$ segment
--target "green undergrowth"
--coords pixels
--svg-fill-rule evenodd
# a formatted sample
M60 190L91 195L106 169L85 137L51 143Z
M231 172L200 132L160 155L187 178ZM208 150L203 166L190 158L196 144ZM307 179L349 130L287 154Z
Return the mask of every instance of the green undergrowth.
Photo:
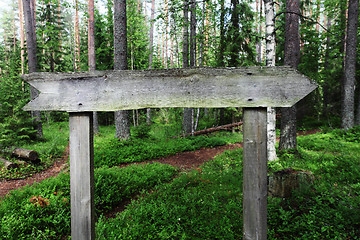
M241 218L242 206L242 170L241 164L242 148L232 152L226 152L214 160L187 174L183 174L172 182L158 187L156 191L144 197L138 201L134 201L124 212L118 214L117 218L108 220L102 216L96 226L97 239L241 239L241 234L242 222Z
M154 137L138 138L133 138L127 141L119 141L116 139L108 137L96 138L94 144L94 150L95 154L94 158L95 166L98 167L106 165L107 166L115 166L123 163L136 162L140 162L152 159L155 159L175 154L179 152L192 151L206 147L211 147L233 143L242 141L242 137L241 133L235 133L235 134L224 132L202 136L182 138L178 138L158 139Z
M2 156L18 164L19 168L8 170L0 167L0 179L19 179L28 177L35 173L42 171L52 165L56 159L62 157L68 143L69 135L69 128L67 122L55 122L57 123L46 124L43 126L43 130L44 138L37 142L24 143L15 147L22 148L32 150L38 152L39 156L40 162L39 164L32 164L24 161L20 162L16 158L12 158L8 152L6 151L2 153Z
M234 151L228 151L196 170L188 174L184 174L167 185L159 186L154 193L146 195L141 199L133 202L124 212L118 214L115 219L100 218L96 227L97 239L242 239L242 149ZM360 189L359 158L360 146L352 140L343 137L343 133L336 130L331 132L299 137L299 143L298 152L291 152L279 153L279 160L269 163L269 171L275 171L290 167L314 172L315 178L313 184L294 191L292 197L284 198L268 197L268 239L360 239ZM341 144L342 148L336 145Z
M360 166L359 162L360 156L360 129L357 127L348 131L338 129L325 133L319 133L311 135L298 137L298 152L287 152L279 153L280 160L269 163L269 170L274 171L286 168L300 169L312 172L315 177L314 184L294 192L293 196L287 199L273 198L269 198L269 212L268 216L269 232L270 239L360 239Z
M65 236L70 234L70 178L68 173L62 173L58 177L49 179L30 187L25 187L24 189L12 191L10 195L0 201L0 239L59 239L59 236ZM168 165L157 163L150 164L134 165L124 168L120 168L116 167L112 168L103 167L95 170L95 206L97 215L104 213L110 210L117 204L129 198L135 193L141 192L143 190L153 188L155 185L170 181L176 173L176 169Z

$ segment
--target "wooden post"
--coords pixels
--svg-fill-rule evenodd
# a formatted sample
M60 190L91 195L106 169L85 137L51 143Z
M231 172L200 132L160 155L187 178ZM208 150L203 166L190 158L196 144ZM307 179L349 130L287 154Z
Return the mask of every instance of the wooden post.
M263 240L267 238L267 128L266 124L267 116L267 108L244 108L244 124L243 128L244 133L243 166L243 236L245 240Z
M92 112L83 112L79 113L70 113L69 123L70 129L70 177L71 199L71 236L73 240L91 240L95 239L95 229L94 206L94 184L93 143L93 119Z

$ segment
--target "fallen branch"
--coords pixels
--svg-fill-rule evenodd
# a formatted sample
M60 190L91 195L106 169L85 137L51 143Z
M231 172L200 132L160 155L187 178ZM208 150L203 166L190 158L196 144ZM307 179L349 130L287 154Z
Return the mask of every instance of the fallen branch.
M214 132L221 130L228 130L233 128L234 127L240 126L244 123L242 122L236 122L238 123L234 123L220 126L206 129L197 131L193 133L184 134L183 136L185 137L188 136L197 136L199 135L206 134Z
M7 160L3 158L0 157L0 163L1 161L4 165L4 168L8 170L15 168L18 168L18 164L15 163Z

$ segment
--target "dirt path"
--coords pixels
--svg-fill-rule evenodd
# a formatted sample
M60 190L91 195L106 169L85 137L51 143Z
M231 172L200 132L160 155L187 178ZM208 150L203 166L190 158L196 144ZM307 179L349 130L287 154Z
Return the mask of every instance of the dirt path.
M122 167L132 164L141 164L149 162L158 162L171 165L179 168L183 170L190 170L199 167L200 165L226 150L242 147L242 144L229 144L231 145L219 146L212 148L205 148L198 150L190 152L185 152L179 153L175 155L154 160L147 161L139 163L134 163L124 164L120 166ZM12 190L16 189L39 182L50 177L57 176L59 173L68 169L68 162L67 164L69 148L68 146L65 152L64 151L64 156L56 161L53 166L46 170L24 179L14 180L4 180L0 181L0 200Z
M56 160L53 166L49 168L44 171L34 174L31 176L24 179L6 180L0 180L0 200L12 190L20 188L25 186L34 184L36 182L41 182L41 181L51 177L56 176L62 171L68 167L67 161L68 159L69 150L69 146L68 145L66 149L64 152L63 157Z
M242 147L242 144L229 144L231 145L219 146L212 148L205 148L198 150L190 152L185 152L179 153L175 155L154 160L146 161L145 163L149 162L158 162L171 165L179 168L186 171L198 167L205 162L212 159L215 156L227 150L233 149L237 148ZM57 160L52 167L44 171L33 175L33 176L18 180L4 180L0 181L0 200L12 190L16 189L39 182L50 177L57 176L60 172L68 169L68 165L67 163L69 152L69 145L65 151L62 158ZM299 131L297 135L304 135L313 134L319 132L319 130L309 130L307 131ZM140 164L144 163L144 162L139 163L134 163L124 164L120 167L124 167L130 164Z

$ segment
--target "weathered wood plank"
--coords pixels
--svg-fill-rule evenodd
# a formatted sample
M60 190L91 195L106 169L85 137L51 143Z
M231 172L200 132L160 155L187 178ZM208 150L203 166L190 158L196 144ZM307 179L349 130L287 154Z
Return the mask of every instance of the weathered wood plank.
M70 180L71 202L71 237L75 240L90 240L95 239L94 197L94 186L93 145L93 133L92 112L87 112L85 113L70 113L69 123L70 129Z
M30 102L24 109L29 110L54 110L80 112L89 111L110 111L145 108L184 107L196 108L221 107L269 107L288 107L293 105L316 88L316 84L290 67L256 67L216 69L209 68L153 70L129 71L130 70L75 73L33 73L22 77L41 92L38 98Z
M244 227L243 235L245 240L263 240L267 238L267 145L267 126L266 122L267 116L267 108L244 108L244 122L243 129L244 137L243 160L243 229Z

